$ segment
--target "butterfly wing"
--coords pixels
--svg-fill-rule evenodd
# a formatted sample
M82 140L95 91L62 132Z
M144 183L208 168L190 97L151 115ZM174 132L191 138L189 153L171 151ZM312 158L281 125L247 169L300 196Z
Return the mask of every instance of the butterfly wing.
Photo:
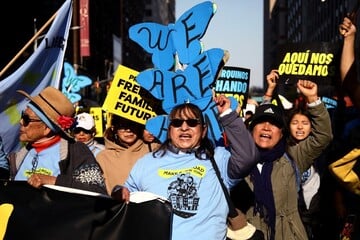
M158 69L149 69L139 73L136 78L137 82L145 89L147 90L156 98L163 101L162 106L165 112L169 113L174 106L186 102L196 103L201 109L205 109L208 105L212 98L212 91L211 86L216 79L219 68L222 64L224 53L222 49L215 48L204 52L200 55L183 71L179 70L175 72Z
M154 117L147 120L146 123L145 128L157 138L162 143L166 141L167 137L167 130L169 122L168 121L168 115L160 115L155 117Z
M171 31L173 43L177 52L180 64L188 64L194 60L197 56L203 52L203 48L202 44L200 40L204 35L207 29L210 22L216 11L216 4L210 1L206 1L195 6L184 13L176 22L174 26L174 31Z
M76 75L74 70L72 66L69 63L65 62L64 65L64 76L62 80L62 90L63 92L67 92L68 87L71 85L71 81L75 76Z
M151 22L136 24L130 27L129 32L130 39L137 43L147 52L152 55L152 61L155 67L164 70L169 70L173 69L175 61L174 55L178 53L179 62L183 64L188 64L203 51L202 44L200 40L204 35L211 19L216 11L216 4L209 1L197 5L187 11L177 20L175 24L170 24L167 26Z
M152 55L152 61L155 67L160 69L169 70L173 69L174 63L174 57L175 51L171 37L171 29L174 27L170 27L155 23L147 22L133 25L129 29L129 38L138 44L147 52Z
M71 64L65 62L64 65L64 76L62 82L62 91L68 98L73 104L81 99L81 95L76 93L80 91L80 89L85 87L91 85L92 82L91 79L85 76L80 76L75 73L74 69L71 65Z
M69 99L71 103L75 103L81 100L81 95L73 92L63 92L64 95Z
M87 76L76 75L74 79L72 79L71 87L71 91L74 92L78 92L83 88L87 86L91 85L92 82L90 78L86 77Z

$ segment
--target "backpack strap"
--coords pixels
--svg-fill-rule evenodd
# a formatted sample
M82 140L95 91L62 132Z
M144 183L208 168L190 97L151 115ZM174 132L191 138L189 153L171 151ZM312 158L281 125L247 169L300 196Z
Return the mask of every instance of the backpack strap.
M24 146L17 152L12 152L8 154L10 171L10 179L13 180L15 179L15 176L19 168L28 152L28 148L25 146Z
M229 217L233 218L237 216L238 216L238 212L237 212L234 204L231 199L230 195L225 185L221 176L220 171L218 167L214 158L215 157L210 157L210 160L212 164L215 171L217 177L219 181L225 196L227 202L229 207Z
M59 159L60 161L66 159L68 155L68 149L69 145L68 141L62 138L60 142L60 159Z

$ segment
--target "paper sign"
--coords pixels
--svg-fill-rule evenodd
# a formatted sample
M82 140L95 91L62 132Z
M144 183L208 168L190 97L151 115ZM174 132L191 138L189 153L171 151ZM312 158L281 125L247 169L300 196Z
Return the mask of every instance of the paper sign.
M232 96L235 98L242 109L246 108L247 99L248 97L250 78L250 69L241 68L237 67L224 66L219 77L216 81L214 91L215 89L216 94L223 94L228 97Z
M103 131L104 133L103 124L103 116L101 107L91 107L89 112L93 117L95 121L96 134L94 138L103 137Z
M148 102L147 102L139 95L141 87L135 80L135 79L139 72L121 65L117 69L112 83L107 96L102 107L103 111L104 110L144 125L149 118L156 116L156 113L152 109Z
M301 43L285 44L279 47L278 56L278 66L279 76L278 93L282 95L292 103L298 94L297 92L296 83L299 79L306 80L310 80L315 82L318 84L319 96L333 97L335 89L334 88L336 79L338 75L338 64L339 56L338 45L331 43L321 42L323 43Z

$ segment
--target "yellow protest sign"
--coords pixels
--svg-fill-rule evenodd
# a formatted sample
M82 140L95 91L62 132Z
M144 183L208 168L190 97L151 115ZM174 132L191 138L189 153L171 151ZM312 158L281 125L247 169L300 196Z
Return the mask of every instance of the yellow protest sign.
M103 118L102 111L101 107L91 107L89 112L93 117L95 121L96 134L95 137L103 137L103 131L104 133L103 126Z
M120 116L139 123L141 124L145 124L147 119L156 116L156 113L153 111L151 106L139 95L141 87L135 80L135 78L138 74L138 72L132 69L126 67L120 64L117 69L112 83L106 98L102 107L103 110Z
M277 93L283 96L287 101L294 102L298 95L296 83L297 83L299 79L304 79L314 81L318 86L318 94L323 100L323 97L332 98L336 92L334 83L337 79L339 69L338 65L339 57L338 45L330 42L311 42L309 43L286 43L279 46L277 53L277 57L279 77L277 87Z
M309 50L302 52L287 52L284 57L281 64L279 66L278 70L280 75L286 74L291 75L317 76L322 77L327 77L332 70L328 67L333 61L334 57L334 53L320 52L312 52Z

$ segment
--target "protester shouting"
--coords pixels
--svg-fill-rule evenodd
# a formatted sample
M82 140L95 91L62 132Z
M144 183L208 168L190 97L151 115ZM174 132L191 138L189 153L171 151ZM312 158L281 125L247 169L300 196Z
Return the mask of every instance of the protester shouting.
M195 104L186 103L175 106L169 114L168 139L155 152L147 154L136 162L124 186L131 191L148 191L167 198L172 204L174 212L172 230L172 240L195 239L207 239L212 240L226 239L227 229L227 217L229 209L225 196L210 159L214 159L220 171L223 182L227 188L233 187L239 180L247 175L258 161L258 152L251 136L238 113L230 109L230 100L221 94L215 99L219 113L219 121L223 126L229 142L230 151L220 146L215 147L207 136L207 124L204 120L202 112ZM122 200L129 195L118 185L113 191L113 197Z
M106 193L103 174L101 169L92 153L84 143L74 141L70 134L70 130L75 121L73 117L75 112L73 105L61 91L52 87L47 87L35 96L31 96L27 93L21 90L17 91L30 100L26 108L22 113L20 123L20 134L19 139L26 144L20 151L11 156L10 167L13 180L25 180L31 185L38 188L45 184L56 185L81 189L102 193Z
M252 132L253 138L260 152L260 162L257 166L246 179L250 187L254 191L255 200L253 205L247 212L248 221L258 229L265 233L266 240L283 240L294 239L303 240L308 239L306 232L301 220L298 209L298 192L301 174L308 169L332 140L332 132L329 114L325 106L317 95L318 91L317 84L307 80L298 80L297 87L300 92L304 97L307 103L308 110L311 116L312 128L312 134L296 146L287 145L287 128L284 117L284 110L277 106L266 101L257 108L250 124L249 128Z

